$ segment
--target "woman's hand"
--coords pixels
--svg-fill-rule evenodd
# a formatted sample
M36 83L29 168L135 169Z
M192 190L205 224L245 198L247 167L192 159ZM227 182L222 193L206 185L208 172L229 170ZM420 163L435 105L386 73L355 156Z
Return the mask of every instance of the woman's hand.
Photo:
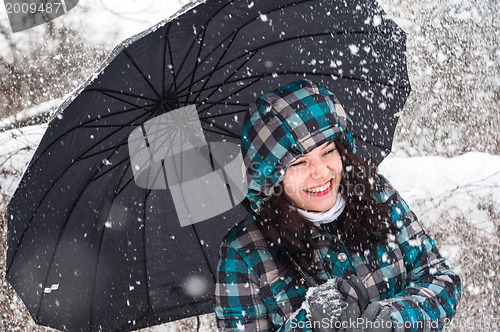
M367 290L361 281L359 277L355 275L352 275L347 278L347 282L353 287L358 297L358 301L352 302L342 311L340 319L340 328L336 331L343 332L359 332L363 331L372 332L392 332L392 322L390 318L390 310L381 306L378 302L370 302Z
M316 287L310 289L306 296L306 300L309 307L310 319L312 327L315 332L333 332L338 330L334 327L340 322L342 312L347 306L347 305L342 294L338 289L339 283L343 280L340 278L334 278Z

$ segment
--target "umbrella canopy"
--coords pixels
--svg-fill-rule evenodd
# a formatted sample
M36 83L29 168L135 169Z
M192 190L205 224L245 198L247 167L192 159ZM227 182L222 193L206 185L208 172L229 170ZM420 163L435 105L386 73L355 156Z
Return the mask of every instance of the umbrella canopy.
M215 267L222 238L229 228L246 216L247 210L241 202L240 182L232 164L237 163L242 121L249 104L263 93L304 77L334 92L354 122L354 134L360 155L381 159L390 149L397 120L410 91L405 58L405 34L383 11L375 1L293 0L209 0L185 8L172 18L120 44L94 76L62 105L51 122L8 207L8 240L7 277L38 323L65 330L131 330L212 311ZM162 149L158 131L170 132L184 132L168 142L172 149ZM203 215L207 204L219 204L224 199L224 207ZM208 177L214 186L191 186L201 177ZM175 117L189 114L183 121Z

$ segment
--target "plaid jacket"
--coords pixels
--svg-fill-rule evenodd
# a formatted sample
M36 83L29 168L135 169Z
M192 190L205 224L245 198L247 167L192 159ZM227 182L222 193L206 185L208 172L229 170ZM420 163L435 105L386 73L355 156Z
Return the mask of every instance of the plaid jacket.
M325 269L317 277L324 280L337 276L345 278L351 274L357 274L365 285L372 300L390 308L394 331L442 331L453 317L461 294L460 277L450 270L439 253L434 242L424 231L421 224L405 202L383 177L386 187L383 194L377 196L378 201L389 201L392 209L391 218L400 231L393 244L377 246L367 257L350 253L336 235L319 229L314 236L317 246L317 258ZM304 285L297 284L280 270L275 261L277 249L271 248L260 231L254 215L249 215L246 219L229 231L225 237L219 251L220 257L217 267L216 301L214 309L219 330L274 331L312 331L304 309L300 309L307 290ZM348 303L357 300L357 295L345 281L340 288Z

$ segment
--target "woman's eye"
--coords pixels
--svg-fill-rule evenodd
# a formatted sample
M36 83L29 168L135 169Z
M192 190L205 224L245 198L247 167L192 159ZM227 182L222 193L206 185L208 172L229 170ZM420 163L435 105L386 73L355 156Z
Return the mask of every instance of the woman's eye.
M293 167L298 166L304 163L305 162L301 161L290 165L290 167Z
M329 150L325 153L326 154L324 155L329 154L333 152L337 150L335 149L330 149L332 150Z

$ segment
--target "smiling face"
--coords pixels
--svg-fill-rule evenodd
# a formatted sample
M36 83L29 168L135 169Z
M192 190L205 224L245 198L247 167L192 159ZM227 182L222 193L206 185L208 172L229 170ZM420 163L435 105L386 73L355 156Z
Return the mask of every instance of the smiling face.
M342 173L342 163L340 155L333 142L327 142L298 159L289 165L282 182L285 195L299 208L310 211L321 212L328 210L335 204Z

